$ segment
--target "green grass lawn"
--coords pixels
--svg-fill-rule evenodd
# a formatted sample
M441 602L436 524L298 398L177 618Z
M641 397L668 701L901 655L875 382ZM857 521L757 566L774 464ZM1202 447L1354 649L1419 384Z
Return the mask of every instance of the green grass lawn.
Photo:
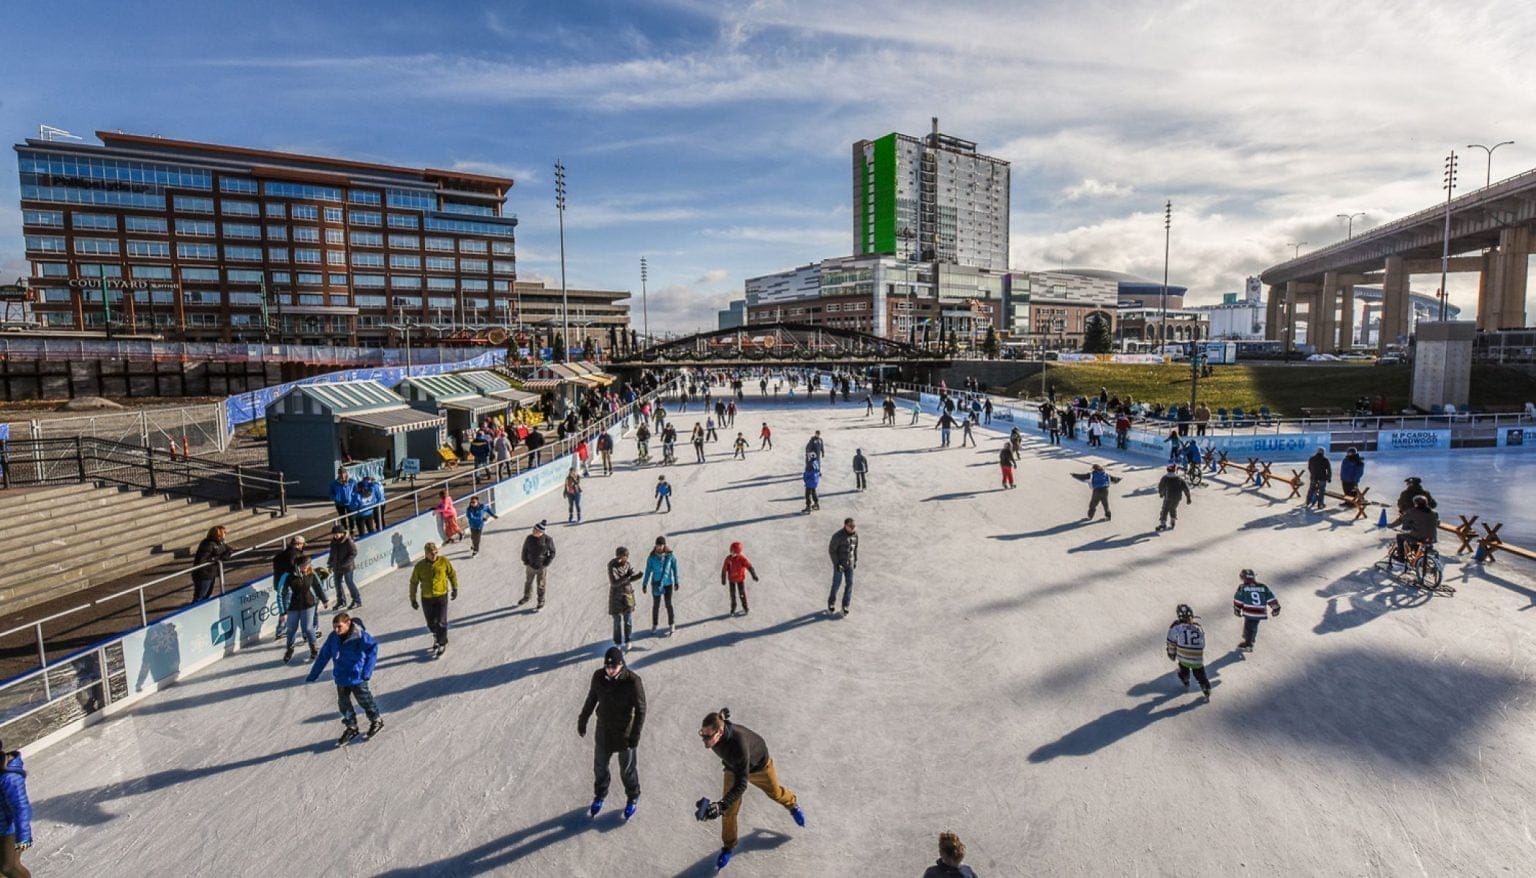
M1267 405L1274 414L1299 418L1301 407L1351 409L1359 397L1384 395L1392 412L1410 408L1412 367L1408 365L1378 366L1367 364L1308 364L1284 365L1237 365L1217 366L1213 377L1199 379L1198 395L1211 409L1241 407L1250 412ZM1148 365L1048 362L1045 381L1055 387L1058 396L1096 396L1102 386L1113 396L1130 396L1147 404L1189 402L1191 374L1188 364ZM1536 400L1536 376L1512 368L1496 366L1474 366L1471 391L1471 407L1522 405L1526 400ZM1009 395L1040 396L1041 377L1037 371L1007 387Z

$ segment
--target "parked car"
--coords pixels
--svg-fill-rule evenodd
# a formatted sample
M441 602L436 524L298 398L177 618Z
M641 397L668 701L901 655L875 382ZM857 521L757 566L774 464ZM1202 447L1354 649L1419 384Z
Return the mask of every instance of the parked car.
M1379 366L1384 365L1389 365L1402 364L1407 362L1407 358L1404 354L1395 352L1389 352L1378 357L1375 364Z
M1315 353L1307 356L1306 360L1310 362L1336 362L1340 361L1340 357L1332 354L1320 353Z

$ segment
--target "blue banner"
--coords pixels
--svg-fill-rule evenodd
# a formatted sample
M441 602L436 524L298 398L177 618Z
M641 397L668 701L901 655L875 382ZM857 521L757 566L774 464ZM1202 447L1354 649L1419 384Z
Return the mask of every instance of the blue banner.
M296 385L366 380L373 380L392 388L407 376L407 370L405 366L352 369L327 373L229 397L226 402L230 428L264 418L266 407ZM487 352L470 360L453 363L412 366L408 373L413 376L435 375L464 369L491 368L504 360L505 354L500 350Z

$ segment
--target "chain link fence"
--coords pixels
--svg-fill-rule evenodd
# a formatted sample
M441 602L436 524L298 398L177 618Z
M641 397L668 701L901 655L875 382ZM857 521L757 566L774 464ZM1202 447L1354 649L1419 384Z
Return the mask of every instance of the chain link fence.
M135 411L40 419L9 423L8 439L48 439L80 437L95 438L129 445L168 450L174 445L178 452L223 453L230 444L226 407L222 402L194 406L148 408Z

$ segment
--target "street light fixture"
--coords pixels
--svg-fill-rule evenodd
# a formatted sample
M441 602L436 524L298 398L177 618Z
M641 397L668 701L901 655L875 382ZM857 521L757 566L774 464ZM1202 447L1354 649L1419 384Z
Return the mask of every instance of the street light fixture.
M1365 217L1367 213L1363 212L1357 212L1345 214L1345 213L1336 214L1336 218L1342 218L1347 220L1347 239L1352 237L1352 227L1353 219L1357 217Z
M1311 242L1288 242L1287 246L1293 246L1293 259L1299 258L1299 249L1301 246L1305 246Z
M557 159L555 163L556 203L559 220L559 236L562 306L562 330L563 342L562 346L563 362L569 362L569 352L570 346L568 316L568 298L566 282L565 249L563 230L563 216L566 204L565 170L562 162Z
M1491 184L1491 162L1493 153L1499 148L1506 145L1511 145L1515 142L1511 140L1498 143L1491 146L1480 144L1468 144L1467 149L1478 148L1485 150L1487 159L1487 172L1485 182L1485 189Z
M1442 280L1439 291L1440 305L1440 321L1444 322L1447 318L1447 309L1448 299L1446 286L1448 273L1449 247L1451 215L1451 203L1456 181L1458 167L1458 158L1453 149L1445 160L1443 180L1446 193L1446 201L1443 236L1442 263ZM1491 149L1489 152L1491 165Z
M640 260L640 270L642 282L642 296L643 328L647 346L651 345L648 324L648 310L647 293L648 271L648 262L646 257L642 256Z

